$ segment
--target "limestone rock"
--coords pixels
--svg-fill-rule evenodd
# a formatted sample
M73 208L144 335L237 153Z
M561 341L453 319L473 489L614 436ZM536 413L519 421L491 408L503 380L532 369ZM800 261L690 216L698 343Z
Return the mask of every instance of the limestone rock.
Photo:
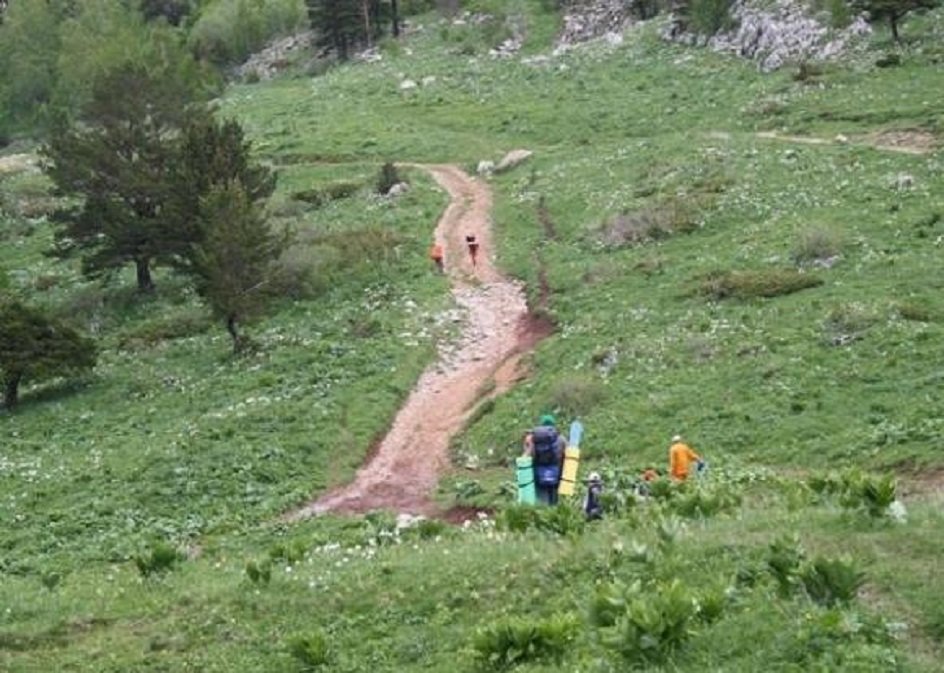
M522 149L517 149L509 152L504 156L494 169L496 173L507 171L521 164L533 155L533 151Z

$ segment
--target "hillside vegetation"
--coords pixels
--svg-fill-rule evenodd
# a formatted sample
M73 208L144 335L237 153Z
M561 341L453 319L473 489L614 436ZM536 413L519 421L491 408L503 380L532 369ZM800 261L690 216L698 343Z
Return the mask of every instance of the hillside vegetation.
M751 62L659 40L659 19L626 32L622 43L596 42L552 55L550 41L559 21L547 2L500 3L525 34L523 58L497 59L487 52L507 35L485 23L419 16L401 41L383 43L379 62L342 64L321 74L228 86L217 104L244 125L257 157L279 173L269 216L297 232L284 258L285 294L251 333L259 349L234 359L225 333L181 277L159 269L153 295L137 295L131 269L106 286L83 279L77 264L45 257L55 235L48 214L59 199L27 156L0 157L0 283L94 337L101 351L92 377L23 387L19 409L0 418L0 669L14 671L624 671L936 671L944 651L944 584L937 575L944 539L941 508L944 299L940 259L944 228L944 127L941 10L907 19L902 47L881 29L847 60L762 74ZM378 196L375 182L383 162L460 164L468 171L517 147L535 152L526 164L492 178L495 258L557 327L528 360L529 378L479 410L453 444L455 466L435 496L443 506L480 511L461 527L435 521L397 523L393 512L286 524L283 513L350 479L454 326L448 283L430 270L425 250L446 198L421 170L400 168L411 189L396 198ZM511 465L524 431L545 411L585 423L582 470L602 470L608 493L606 519L585 525L575 503L539 513L512 505ZM633 496L632 478L649 463L661 466L674 433L682 433L712 465L703 481L682 487L661 486L642 503ZM876 67L891 51L901 58L896 67Z

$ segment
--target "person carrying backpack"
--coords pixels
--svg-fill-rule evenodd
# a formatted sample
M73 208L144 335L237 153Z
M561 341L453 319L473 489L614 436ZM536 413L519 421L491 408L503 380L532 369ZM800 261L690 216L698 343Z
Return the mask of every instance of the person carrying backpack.
M524 454L532 457L534 475L535 489L538 502L547 505L556 505L558 500L558 486L561 479L566 441L556 428L556 420L553 415L545 414L540 419L540 425L526 435L524 443Z

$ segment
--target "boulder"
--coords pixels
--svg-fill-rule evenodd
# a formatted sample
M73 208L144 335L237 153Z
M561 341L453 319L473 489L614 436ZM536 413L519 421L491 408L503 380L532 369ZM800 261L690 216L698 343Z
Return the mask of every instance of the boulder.
M476 171L478 175L483 176L488 176L492 174L495 170L495 163L490 160L483 160L478 163Z
M522 149L516 149L507 153L495 167L494 170L497 174L511 169L521 164L533 155L533 151Z

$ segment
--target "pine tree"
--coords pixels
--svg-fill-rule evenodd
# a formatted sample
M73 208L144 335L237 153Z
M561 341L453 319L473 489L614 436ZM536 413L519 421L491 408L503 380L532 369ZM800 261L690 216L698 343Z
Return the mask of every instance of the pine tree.
M130 263L135 265L139 291L153 290L151 271L153 263L171 264L181 250L181 234L169 230L169 225L183 221L180 213L173 213L175 179L174 166L178 158L179 134L194 114L188 106L192 99L191 85L171 75L153 75L139 66L127 65L106 76L94 87L92 100L78 124L58 124L43 150L47 163L47 172L60 194L81 197L81 204L57 212L53 219L60 224L54 254L65 256L78 252L82 254L82 271L91 278L111 273Z
M39 381L89 370L95 365L96 350L93 342L36 309L27 306L16 300L8 298L0 300L0 369L4 390L4 405L9 411L18 405L19 386L25 380Z
M274 264L288 244L288 235L280 235L270 230L260 210L239 181L213 186L201 202L201 227L205 233L204 239L195 247L194 270L198 280L197 289L217 316L223 320L233 341L234 353L239 354L251 344L239 327L252 320L262 313L267 299L265 291L274 271Z
M267 167L251 162L251 143L245 139L242 127L234 120L220 121L208 114L193 117L184 130L176 168L173 210L175 224L167 230L178 238L167 241L167 248L178 251L175 265L184 272L192 271L194 245L202 242L205 232L201 231L200 201L216 186L238 181L250 201L255 204L269 197L276 187L276 175Z

